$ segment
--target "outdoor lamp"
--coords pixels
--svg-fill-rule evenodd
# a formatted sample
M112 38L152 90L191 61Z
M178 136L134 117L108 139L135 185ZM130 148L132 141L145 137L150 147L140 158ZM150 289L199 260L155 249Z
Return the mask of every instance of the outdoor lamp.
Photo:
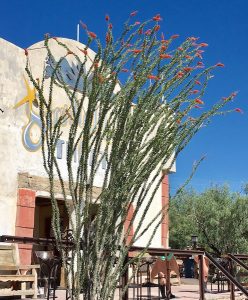
M196 249L196 247L198 240L198 236L197 235L193 235L191 236L191 240L193 247L193 249Z

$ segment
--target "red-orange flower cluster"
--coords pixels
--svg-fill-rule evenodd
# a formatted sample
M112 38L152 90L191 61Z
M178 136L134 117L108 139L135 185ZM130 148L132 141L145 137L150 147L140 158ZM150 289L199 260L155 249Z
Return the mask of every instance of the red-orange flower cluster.
M185 58L188 59L192 59L192 56L188 55L186 55Z
M167 46L163 45L162 45L160 49L161 52L165 52L163 51L167 50Z
M106 39L105 37L106 43L109 43L111 40L111 36L109 32L106 33Z
M138 11L134 11L130 13L131 18L132 17L137 15Z
M160 58L163 59L168 59L172 58L172 55L166 54L160 54Z
M217 67L224 67L224 64L219 62L219 63L216 64Z
M87 25L81 21L80 20L80 25L81 25L83 29L87 30Z
M161 79L157 76L153 75L148 75L147 78L153 80L159 80Z
M154 32L155 30L156 32L159 31L160 27L160 25L156 25L154 28Z
M195 103L201 104L205 104L204 103L201 99L197 98L196 100L195 98Z
M140 49L134 49L129 51L133 52L134 54L138 54L142 52L142 50Z
M151 35L152 32L151 29L148 29L147 32L146 30L144 34L147 35Z
M170 42L168 40L162 39L161 42L163 44L168 44Z
M171 36L171 39L175 39L179 37L179 35L177 34L175 34Z
M190 40L194 42L198 40L200 38L193 37L189 37L188 40Z
M184 73L180 71L179 71L176 76L178 78L182 78L184 75Z
M199 93L199 90L195 90L197 89L193 90L192 89L191 94L195 94Z
M161 14L157 14L157 15L153 17L153 21L162 21L162 19L160 15Z
M202 47L207 47L209 45L206 43L200 43L199 46Z
M98 36L93 32L92 32L88 31L88 35L93 39L94 39Z
M182 69L186 72L190 72L194 69L191 67L186 67Z

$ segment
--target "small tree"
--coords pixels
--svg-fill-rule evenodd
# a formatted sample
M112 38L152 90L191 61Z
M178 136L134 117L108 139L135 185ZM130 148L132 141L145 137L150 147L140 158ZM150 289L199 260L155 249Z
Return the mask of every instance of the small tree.
M190 241L190 236L196 233L199 237L199 244L209 251L213 252L218 256L229 253L248 252L247 233L247 225L248 211L247 206L248 198L237 193L230 192L229 188L225 186L213 186L202 193L190 192L183 192L171 201L170 218L171 222L170 225L172 229L170 232L171 245L174 247L184 248Z
M131 21L137 12L133 12L125 24L123 32L118 39L114 38L111 24L107 15L106 46L102 45L96 34L88 30L86 25L82 24L88 36L87 44L77 51L73 51L59 39L53 38L59 46L66 50L65 54L57 61L50 46L51 38L46 34L44 45L47 51L47 66L42 80L38 83L30 69L29 54L26 49L27 61L26 70L37 91L42 125L42 150L45 169L49 177L51 199L53 211L52 223L57 243L65 262L65 252L62 245L59 209L54 193L54 179L59 178L61 187L69 216L73 207L73 217L69 217L74 243L74 247L71 252L72 259L70 268L64 263L67 273L71 279L68 283L72 289L72 299L79 299L79 294L83 294L83 299L112 299L120 276L125 272L132 261L126 261L129 249L148 229L152 225L155 232L167 210L166 206L151 220L146 228L142 227L142 222L146 216L156 191L161 183L161 172L165 165L169 169L179 154L203 125L207 123L213 115L222 114L221 108L236 95L233 94L217 103L209 110L204 110L202 98L213 70L217 67L223 67L222 62L205 69L202 62L202 48L206 47L207 43L197 43L197 38L189 37L178 47L172 49L172 43L179 35L174 35L165 40L163 33L159 39L161 17L158 15L143 23ZM55 153L56 144L63 131L62 126L70 120L67 154L67 179L63 178ZM63 90L68 98L68 109L55 121L52 114L55 88ZM77 70L74 74L73 84L69 84L61 70L65 61L68 56L72 56L77 62ZM103 159L107 162L101 194L95 199L93 192L97 169ZM123 227L131 204L135 204L135 209L127 230L123 233ZM75 173L72 166L76 148L80 147L79 163ZM98 203L98 213L92 221L90 211L93 203ZM88 54L89 48L93 42L97 48L95 56L92 60ZM134 222L137 222L131 241L127 240ZM69 204L68 195L65 188L67 180L72 205ZM98 124L93 124L94 113L98 116ZM85 114L83 129L81 118L83 110ZM151 241L152 237L147 242L147 248ZM138 257L133 259L138 261L142 254ZM87 66L91 59L91 66ZM144 208L141 213L142 204Z

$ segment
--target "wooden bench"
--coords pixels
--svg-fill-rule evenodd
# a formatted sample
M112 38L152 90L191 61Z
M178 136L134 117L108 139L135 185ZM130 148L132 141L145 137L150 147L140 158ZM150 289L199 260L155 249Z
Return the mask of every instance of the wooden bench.
M0 244L0 298L4 296L21 296L22 299L26 298L26 296L32 296L32 298L37 298L37 274L36 269L39 268L39 265L19 265L19 254L17 244L7 245Z

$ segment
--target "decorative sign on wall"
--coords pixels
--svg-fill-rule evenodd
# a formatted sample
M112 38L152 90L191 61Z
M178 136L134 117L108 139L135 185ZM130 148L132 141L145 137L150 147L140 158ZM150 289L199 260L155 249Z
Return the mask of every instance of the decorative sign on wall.
M41 121L39 116L34 112L33 108L33 104L36 99L36 93L35 88L31 88L26 78L24 76L24 81L26 86L27 94L24 98L19 101L13 108L17 108L24 104L28 103L28 114L27 112L28 121L27 125L24 126L23 131L23 143L25 148L29 151L37 151L41 146Z
M23 128L22 139L25 149L31 152L37 152L41 147L41 133L42 125L41 120L39 114L35 112L34 107L34 103L37 103L36 96L36 90L29 85L28 81L24 76L24 80L27 92L26 96L17 103L14 107L16 109L23 105L28 104L27 115L28 120L27 123ZM68 61L64 58L60 71L56 75L58 81L66 82L69 88L74 88L80 67L80 66L72 62L71 66ZM66 160L67 143L64 139L59 139L56 146L56 155L57 159L62 160ZM45 78L50 78L53 71L55 62L48 58L46 61L45 72ZM65 103L65 105L61 107L55 107L53 110L53 118L54 122L69 108ZM78 158L80 155L80 147L74 152L74 163L77 164L78 162ZM103 156L101 163L101 169L105 170L107 166L106 164L106 160ZM78 85L78 92L82 91L83 87L83 81L81 80ZM98 114L95 112L93 123L93 127L96 126ZM83 128L84 122L84 110L80 119L80 123ZM91 159L89 159L89 164L91 164Z
M63 58L61 62L60 61L60 66L59 70L55 72L56 80L57 78L58 82L65 83L68 87L74 89L77 83L77 89L79 92L83 90L83 77L80 77L78 83L77 81L81 66L81 62L77 63L72 61L71 65L66 58ZM50 78L55 69L57 62L52 59L51 57L47 57L46 61L45 70L45 78ZM93 73L91 72L88 77L88 82L90 82L93 76ZM85 65L84 64L83 69L84 73L87 73L87 70Z

